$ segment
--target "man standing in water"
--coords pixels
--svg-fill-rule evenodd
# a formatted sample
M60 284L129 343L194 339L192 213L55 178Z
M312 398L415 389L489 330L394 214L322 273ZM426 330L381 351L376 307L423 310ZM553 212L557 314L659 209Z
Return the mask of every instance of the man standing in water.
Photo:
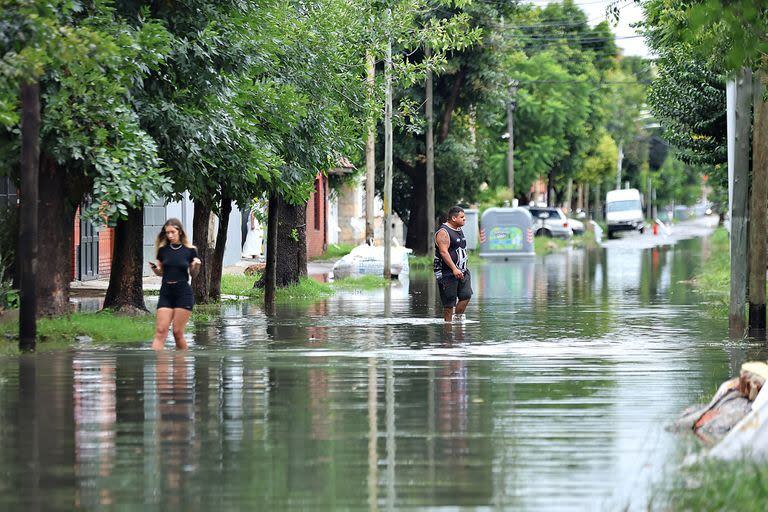
M465 318L465 310L472 295L472 291L469 271L467 267L468 254L466 249L467 245L466 239L462 229L465 223L465 212L460 206L454 206L448 212L448 220L437 229L434 236L435 240L435 247L434 270L443 307L443 315L445 322L463 322Z

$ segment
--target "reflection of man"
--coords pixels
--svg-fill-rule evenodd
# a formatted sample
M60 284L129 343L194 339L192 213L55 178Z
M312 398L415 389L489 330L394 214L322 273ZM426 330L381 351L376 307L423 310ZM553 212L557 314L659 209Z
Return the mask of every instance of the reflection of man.
M465 225L465 213L461 207L455 206L448 211L448 220L435 231L435 246L434 270L443 306L443 315L445 322L462 322L465 318L465 310L472 295L470 276L467 266L468 256L466 238L461 228Z

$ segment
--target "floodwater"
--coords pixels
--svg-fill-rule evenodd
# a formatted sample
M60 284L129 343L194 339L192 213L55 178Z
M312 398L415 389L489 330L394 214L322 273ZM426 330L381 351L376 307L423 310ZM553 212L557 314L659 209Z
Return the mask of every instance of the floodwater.
M69 351L0 359L0 510L70 510L74 509L169 510L394 509L641 510L652 504L654 485L684 457L686 443L663 426L685 407L709 395L759 349L748 343L726 342L726 321L714 316L685 282L695 273L709 247L706 239L693 239L672 246L640 249L632 240L615 241L596 251L575 250L528 260L484 264L472 269L474 297L464 326L446 326L440 321L436 290L429 275L416 275L386 291L344 292L320 303L283 306L273 321L255 304L223 305L221 314L193 327L189 352L152 353L147 342L105 348L83 345Z

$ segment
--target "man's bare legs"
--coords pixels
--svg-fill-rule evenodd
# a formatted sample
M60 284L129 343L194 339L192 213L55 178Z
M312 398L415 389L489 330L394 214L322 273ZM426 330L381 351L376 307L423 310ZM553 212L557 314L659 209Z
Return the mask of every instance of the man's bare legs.
M455 316L459 315L463 315L466 309L469 302L469 299L458 302L455 308L449 308L447 307L443 309L443 316L445 322L453 322Z
M467 307L470 299L465 299L467 300L463 300L459 301L455 309L455 314L460 315L464 314Z

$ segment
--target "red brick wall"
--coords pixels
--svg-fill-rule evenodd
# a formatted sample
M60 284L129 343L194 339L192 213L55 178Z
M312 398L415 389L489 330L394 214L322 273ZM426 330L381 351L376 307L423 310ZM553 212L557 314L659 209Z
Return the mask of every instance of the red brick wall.
M75 279L77 278L77 248L79 244L80 238L80 212L79 207L76 213L74 223L74 232L72 252L71 260L72 262L72 278Z
M111 270L111 265L114 243L114 228L109 227L102 230L99 234L99 275L102 277L109 277Z
M311 195L307 204L306 213L306 229L307 257L311 258L319 256L323 253L327 246L327 222L328 196L328 178L319 174L315 181L315 190Z

